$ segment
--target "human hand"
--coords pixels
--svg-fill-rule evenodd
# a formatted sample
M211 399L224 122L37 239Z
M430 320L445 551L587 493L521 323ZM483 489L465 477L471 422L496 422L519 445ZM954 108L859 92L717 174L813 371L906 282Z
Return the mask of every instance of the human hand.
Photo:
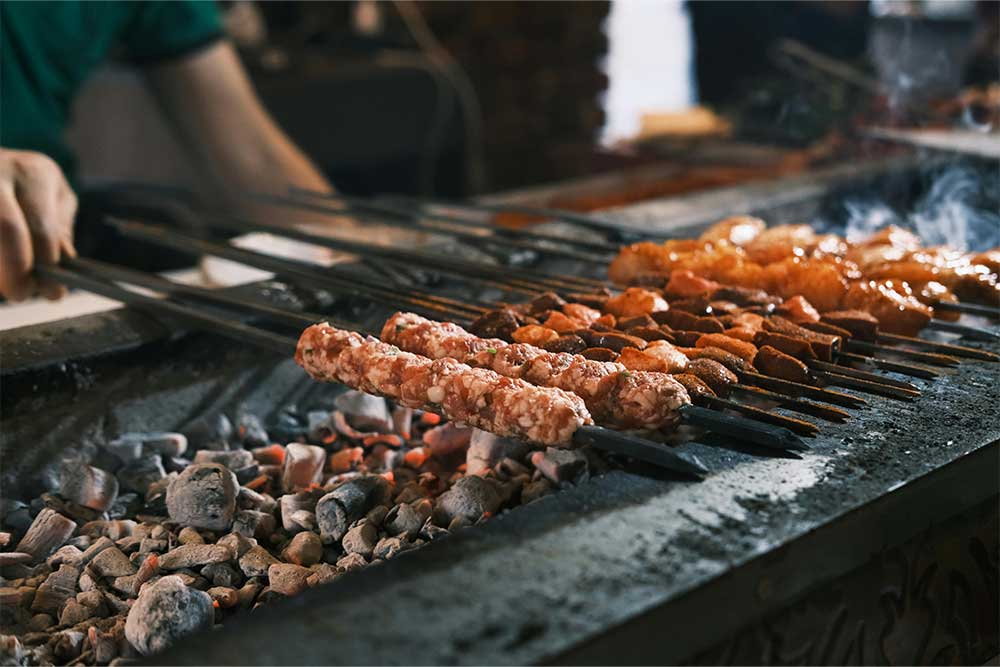
M32 272L35 264L57 264L64 255L75 258L76 252L73 246L73 226L78 204L77 198L56 162L42 153L0 148L0 294L12 301L20 301L39 292L51 300L61 298L67 290L59 284L36 280Z

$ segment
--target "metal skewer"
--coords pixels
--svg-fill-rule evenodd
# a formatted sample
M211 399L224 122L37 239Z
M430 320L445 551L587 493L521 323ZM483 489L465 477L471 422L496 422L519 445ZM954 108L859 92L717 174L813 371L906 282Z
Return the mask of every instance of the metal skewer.
M928 323L927 328L955 334L975 340L980 340L993 342L1000 341L1000 334L986 330L956 323L937 320L932 320Z
M994 362L1000 361L1000 356L988 351L961 345L926 340L921 338L880 332L878 336L880 340L885 340L899 344L922 347L939 350L953 356L962 357Z
M993 319L1000 319L1000 307L962 302L951 302L939 301L932 306L936 310L948 311L981 316Z
M819 433L820 429L812 423L778 414L772 412L719 397L705 396L693 400L715 410L730 410L741 414L757 421L785 428L792 432L809 437L814 437Z

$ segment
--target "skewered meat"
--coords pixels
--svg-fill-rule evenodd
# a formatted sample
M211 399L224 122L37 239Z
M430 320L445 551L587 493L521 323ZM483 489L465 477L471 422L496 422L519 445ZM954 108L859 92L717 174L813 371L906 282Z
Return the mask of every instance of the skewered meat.
M750 216L732 216L713 225L699 236L699 240L715 244L729 244L737 246L744 246L755 240L766 228L766 223L761 219Z
M426 409L439 412L455 422L468 424L501 436L517 438L552 446L569 446L576 429L594 422L580 397L557 388L539 387L480 368L472 368L453 359L434 360L401 351L395 346L321 323L307 328L300 337L295 359L314 379L341 382L357 390L394 399L406 407Z
M702 397L715 397L716 395L708 385L698 377L692 374L682 373L673 377L683 386L690 396L694 399Z
M724 334L704 334L697 339L694 346L699 348L708 347L713 347L720 348L733 354L741 358L750 363L752 363L757 351L757 347L753 344L738 340L730 337Z
M911 297L905 297L893 288L893 284L886 282L859 282L852 284L839 304L841 308L849 310L863 310L874 316L879 322L880 328L891 333L910 335L917 333L929 323L932 317L932 309Z
M879 328L879 320L869 313L861 310L843 310L826 312L822 314L822 322L836 326L849 331L852 337L860 340L872 342L877 341Z
M781 305L777 307L776 311L796 323L801 324L807 322L820 322L820 316L819 311L801 295L796 295L784 301Z
M553 342L559 338L559 333L549 328L538 325L527 325L517 329L511 334L511 338L517 342L542 347L548 343Z
M717 361L706 358L692 360L688 365L687 372L697 377L710 387L716 395L727 395L729 391L729 386L738 382L738 377Z
M720 363L734 373L751 372L756 370L752 364L746 360L732 353L717 347L708 346L700 348L691 347L677 348L690 359L708 358Z
M630 287L620 294L612 297L605 303L605 310L618 318L652 313L659 311L666 311L669 307L667 303L658 293L638 287Z
M569 391L581 397L599 423L620 428L657 428L673 426L679 418L678 408L691 402L682 386L665 374L628 370L624 364L594 361L579 355L548 352L529 345L481 339L453 324L434 322L410 313L396 313L386 322L382 332L383 339L405 350L433 358L452 357L477 368L487 368L509 378L516 378L546 387L555 387Z
M759 331L754 338L754 344L759 347L764 346L770 346L798 359L815 359L817 356L809 342L802 339L779 333L766 331Z
M769 345L763 345L759 349L754 361L754 366L762 373L794 382L803 383L810 383L810 378L808 367L797 359Z

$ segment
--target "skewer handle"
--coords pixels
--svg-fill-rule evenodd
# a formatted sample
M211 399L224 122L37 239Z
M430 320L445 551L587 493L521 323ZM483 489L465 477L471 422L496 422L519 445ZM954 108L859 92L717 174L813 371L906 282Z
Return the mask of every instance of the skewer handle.
M769 448L798 451L805 451L811 449L799 437L786 428L774 426L723 413L715 410L692 405L687 405L680 409L683 421L689 424L703 427L716 433Z
M653 442L634 437L628 434L596 426L583 426L576 431L573 439L576 444L587 445L609 452L623 454L654 465L700 479L709 471L698 458L690 454L678 453L671 450L668 445Z

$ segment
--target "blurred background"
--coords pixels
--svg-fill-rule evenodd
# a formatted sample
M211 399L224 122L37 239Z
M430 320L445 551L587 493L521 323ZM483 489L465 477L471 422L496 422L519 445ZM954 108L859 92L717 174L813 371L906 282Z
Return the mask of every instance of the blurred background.
M988 86L998 79L998 3L957 0L913 2L702 2L627 0L580 2L241 2L220 2L226 26L267 108L342 192L470 196L655 165L661 171L613 197L627 200L788 173L857 154L891 150L868 140L865 127L985 126L996 112L996 89ZM79 179L85 185L119 180L194 183L200 176L168 129L139 75L123 62L112 62L91 79L76 102L69 142L79 156ZM587 209L619 202L578 194L562 206Z

